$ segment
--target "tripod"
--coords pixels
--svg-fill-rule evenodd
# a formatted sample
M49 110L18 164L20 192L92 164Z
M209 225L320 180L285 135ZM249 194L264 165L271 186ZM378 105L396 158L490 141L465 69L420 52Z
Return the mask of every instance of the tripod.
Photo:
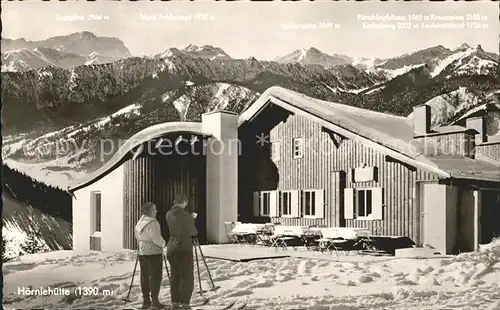
M209 291L214 291L220 288L220 286L216 286L211 275L209 268L204 255L202 251L201 247L197 238L193 238L193 243L196 261L197 275L198 275L199 291L200 297L203 297L203 293L208 291L203 290L201 282L201 273L199 263L199 259L198 250L199 252L210 280L212 287ZM129 299L132 287L133 287L133 282L137 268L137 266L139 259L139 253L137 252L134 268L128 292L127 297L124 299L125 303L130 302L130 299ZM167 260L164 254L163 256L162 254L165 265L166 272L170 283L171 279Z
M206 292L202 287L201 281L199 261L198 250L202 258L203 262L211 283L212 287L209 291L214 291L220 288L220 286L215 286L214 282L204 255L200 246L198 238L194 237L193 239L193 243L196 261L197 273L198 277L199 289L199 293L201 297L203 297L203 293Z
M125 303L130 302L129 296L133 285L133 282L136 271L139 258L139 253L137 252L134 268L127 296L123 301L125 301ZM162 253L164 264L165 262L165 267L167 274L167 276L170 284L170 273L169 271L166 257Z

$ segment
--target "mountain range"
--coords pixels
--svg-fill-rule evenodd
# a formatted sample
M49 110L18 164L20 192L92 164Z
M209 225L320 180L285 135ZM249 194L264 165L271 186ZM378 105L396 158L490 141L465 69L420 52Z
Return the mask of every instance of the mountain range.
M100 159L102 139L122 141L138 131L155 124L170 121L198 121L203 113L220 108L240 113L267 88L276 85L291 89L312 97L411 118L413 106L427 102L432 108L432 125L446 125L459 121L461 117L491 109L500 109L500 84L499 55L482 50L481 46L472 47L465 44L453 49L439 45L388 59L372 59L325 53L313 47L295 51L270 61L258 60L253 57L245 59L234 59L221 48L209 45L200 46L190 45L182 49L170 47L158 55L133 57L120 39L98 37L86 32L34 42L22 40L9 41L1 57L11 59L8 68L2 66L2 87L4 123L4 146L2 151L8 165L40 180L65 188L64 183L98 167L111 156L112 152ZM16 51L15 58L13 48L25 48L23 53Z
M98 64L107 63L132 56L122 41L116 38L103 37L99 37L89 31L85 31L64 36L59 36L40 41L28 41L22 38L14 40L6 38L2 38L2 72L9 71L26 71L40 68L50 66L65 68L72 68L82 65Z

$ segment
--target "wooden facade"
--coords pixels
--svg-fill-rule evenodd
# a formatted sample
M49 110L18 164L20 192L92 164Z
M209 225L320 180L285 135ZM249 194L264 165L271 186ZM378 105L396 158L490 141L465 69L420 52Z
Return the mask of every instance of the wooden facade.
M278 106L268 106L253 121L240 127L240 137L243 149L239 166L239 207L240 221L263 222L270 221L284 225L297 225L304 226L315 225L369 228L373 234L382 235L407 236L415 241L419 240L420 226L419 222L420 212L415 195L417 181L438 181L437 176L426 171L409 166L394 159L355 140L348 139L328 130L304 116L291 115ZM256 191L276 190L281 191L308 189L324 189L324 218L283 217L278 214L275 218L253 216L252 193ZM346 219L343 214L346 188L371 188L381 186L383 194L383 209L382 220L370 220ZM376 167L378 177L372 181L362 182L353 182L353 169L364 166ZM292 139L302 137L304 142L302 158L293 158ZM279 142L279 156L271 155L271 146L273 142ZM266 143L259 143L257 136L268 137Z
M446 155L451 156L463 156L472 157L474 148L474 135L467 132L459 132L457 133L445 133L433 134L426 136L417 138L426 141L426 149L424 150L424 154L430 156Z
M490 159L500 162L500 142L496 142L494 143L487 143L477 146L476 147L476 151L475 149L476 154L480 154Z
M199 138L194 147L187 141L178 147L179 151L163 155L158 152L152 153L148 152L134 159L128 159L124 164L125 169L124 186L124 228L123 243L125 249L137 249L137 244L134 234L134 227L141 215L140 208L143 204L150 201L155 203L158 211L157 215L161 228L163 237L168 240L169 234L165 216L171 205L175 193L179 191L186 193L189 199L188 209L198 213L196 224L199 231L200 242L205 242L206 230L205 184L206 180L205 158L203 150L203 139ZM168 141L175 140L175 137L165 139Z

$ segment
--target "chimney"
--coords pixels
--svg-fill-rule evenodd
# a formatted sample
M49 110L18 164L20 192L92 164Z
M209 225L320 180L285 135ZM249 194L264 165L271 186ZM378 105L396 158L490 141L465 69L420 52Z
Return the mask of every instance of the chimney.
M206 147L206 214L207 238L209 242L218 243L224 243L228 241L224 223L237 221L238 209L238 153L240 148L238 137L238 114L227 111L215 111L202 114L202 127L204 132L213 135Z
M478 117L473 117L466 119L466 128L475 130L478 132L475 136L475 145L479 145L485 142L486 142L486 122L484 116L476 116Z
M424 104L422 105L418 105L413 107L413 129L415 137L416 136L429 134L430 132L431 114L431 110L430 106Z

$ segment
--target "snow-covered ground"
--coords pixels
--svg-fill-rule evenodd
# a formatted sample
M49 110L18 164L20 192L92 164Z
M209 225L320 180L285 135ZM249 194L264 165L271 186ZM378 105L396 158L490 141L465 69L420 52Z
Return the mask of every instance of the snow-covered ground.
M419 259L365 256L359 257L350 255L346 257L324 254L313 255L302 252L305 257L294 257L251 261L246 263L212 259L207 260L213 279L221 289L205 294L215 303L225 303L231 300L246 301L249 309L390 309L500 309L500 241L494 245L479 252L450 257ZM132 275L135 257L133 252L76 254L70 251L59 251L22 257L22 259L4 264L4 305L6 309L23 308L71 307L76 308L106 308L121 309L132 306L139 306L141 302L139 281L136 275L131 293L131 304L125 305L121 299L126 297ZM17 293L18 288L30 286L34 289L45 288L78 287L99 288L101 294L86 296L24 296ZM168 279L164 273L160 299L168 304L169 298ZM210 288L206 271L202 268L203 289ZM205 252L215 252L208 246L204 246ZM231 245L235 249L242 250L240 245ZM248 251L255 251L259 249L248 246ZM275 251L270 248L263 251Z
M67 157L63 157L58 159L46 162L38 163L24 163L9 159L3 161L12 169L14 169L24 173L34 179L51 186L66 190L70 183L76 179L82 178L86 175L86 171L76 171L72 165L67 164ZM59 170L55 171L50 168L59 167Z

